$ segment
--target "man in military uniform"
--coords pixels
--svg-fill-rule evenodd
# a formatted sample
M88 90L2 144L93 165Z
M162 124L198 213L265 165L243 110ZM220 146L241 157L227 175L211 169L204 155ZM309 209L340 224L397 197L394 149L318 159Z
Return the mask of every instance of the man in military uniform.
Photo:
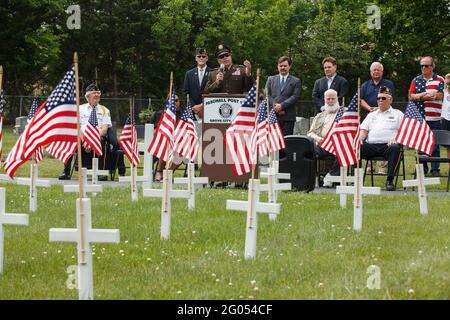
M233 64L231 49L224 45L221 44L216 47L215 54L219 64L221 66L209 73L208 80L205 88L204 93L218 93L241 94L250 90L254 82L251 71L251 65L250 61L246 60L240 65Z

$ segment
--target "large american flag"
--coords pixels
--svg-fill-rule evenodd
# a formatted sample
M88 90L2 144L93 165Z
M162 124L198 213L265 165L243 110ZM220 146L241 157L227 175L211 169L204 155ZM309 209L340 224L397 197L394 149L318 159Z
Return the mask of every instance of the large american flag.
M96 110L96 107L93 107L87 124L84 126L82 138L84 147L92 149L99 158L102 154L102 150L100 133L98 127L98 122Z
M33 118L24 131L14 147L10 152L4 164L5 171L12 177L17 169L21 165L40 147L56 141L68 141L77 143L77 115L75 74L74 66L72 66L63 79L53 91L47 100L41 105Z
M31 121L38 109L38 97L35 97L32 102L32 103L29 114L28 113L27 119L27 123L30 123ZM34 155L36 163L38 163L43 159L44 155L43 151L43 147L38 147Z
M270 152L274 152L279 150L285 148L285 142L283 134L281 129L278 123L276 114L274 109L270 110L269 115L269 125L268 126L267 117L267 102L265 99L258 108L257 126L252 135L252 149L254 153L256 148L260 157L267 155ZM269 126L270 125L270 133L269 130Z
M332 125L329 129L322 141L321 140L320 146L327 151L333 154L335 154L334 144L333 141L332 137L337 126L340 120L344 113L344 108L340 108L337 113L334 120Z
M154 156L167 162L173 158L174 136L175 127L176 121L176 99L175 88L173 87L171 96L166 104L164 113L159 122L155 132L152 140L148 148L148 152Z
M2 130L3 122L3 114L4 104L3 95L3 91L1 91L0 94L0 161L1 163L2 153L2 148L3 134Z
M401 144L420 151L425 153L431 156L434 145L434 135L432 131L426 122L423 118L414 102L410 101L407 106L405 114L399 129L395 138L395 141Z
M255 158L251 151L251 136L255 126L255 122L256 110L255 106L256 100L256 82L249 91L245 100L239 109L237 114L230 126L226 131L225 139L227 152L232 162L232 167L235 175L239 176L251 172L252 166L255 162Z
M198 142L198 138L195 126L193 113L192 108L189 97L187 99L187 106L183 111L180 118L177 123L175 130L174 137L174 150L184 157L191 161L195 161L197 155L199 143Z
M119 139L119 143L126 156L129 160L132 165L135 167L140 163L138 147L137 134L134 121L134 119L132 124L130 115L128 115L124 126Z

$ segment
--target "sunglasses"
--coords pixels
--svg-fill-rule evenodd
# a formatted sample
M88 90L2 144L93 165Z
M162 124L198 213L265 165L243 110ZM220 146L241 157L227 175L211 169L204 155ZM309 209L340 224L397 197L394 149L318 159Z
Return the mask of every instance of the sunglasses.
M388 97L377 97L377 100L383 100L383 101L388 99L386 98Z
M431 65L420 65L421 68L427 68L433 66Z
M205 58L208 56L204 55L197 55L197 58Z
M218 58L221 59L225 58L230 56L231 55L227 53L225 54L219 55Z

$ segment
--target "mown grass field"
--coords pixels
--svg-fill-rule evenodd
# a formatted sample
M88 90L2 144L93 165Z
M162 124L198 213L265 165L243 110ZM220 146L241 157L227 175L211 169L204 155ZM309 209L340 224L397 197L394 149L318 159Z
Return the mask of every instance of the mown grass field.
M417 195L397 193L390 195L364 197L363 231L353 232L353 213L350 196L347 210L340 209L338 196L331 194L307 194L299 192L280 193L281 213L275 222L270 222L266 214L259 217L257 259L244 260L245 225L245 213L225 210L226 199L246 199L248 191L237 189L205 189L198 191L195 211L187 211L187 200L174 200L172 206L172 224L170 241L160 240L160 217L161 199L141 198L136 202L131 202L129 188L106 188L92 200L93 228L120 229L121 241L119 245L99 244L94 245L94 299L357 299L450 299L450 196L428 195L429 215L419 214ZM76 244L49 243L48 228L75 228L75 195L63 193L62 186L56 185L48 189L39 189L38 211L30 214L29 227L6 226L4 272L0 277L0 299L78 299L78 292L66 288L67 268L76 264ZM6 190L6 212L11 213L28 213L28 187L2 183ZM367 267L377 265L381 272L381 289L367 289ZM62 165L53 160L44 160L41 173L54 177L60 172ZM17 176L27 175L28 168L23 167ZM7 136L6 141L15 140Z

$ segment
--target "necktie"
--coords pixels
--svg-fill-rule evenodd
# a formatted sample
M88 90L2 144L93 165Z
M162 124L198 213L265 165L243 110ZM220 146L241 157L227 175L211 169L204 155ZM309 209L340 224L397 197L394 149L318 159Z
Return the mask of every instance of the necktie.
M282 77L281 84L281 91L283 91L285 84L285 77Z
M203 78L203 69L199 69L199 82L200 86L201 86Z

